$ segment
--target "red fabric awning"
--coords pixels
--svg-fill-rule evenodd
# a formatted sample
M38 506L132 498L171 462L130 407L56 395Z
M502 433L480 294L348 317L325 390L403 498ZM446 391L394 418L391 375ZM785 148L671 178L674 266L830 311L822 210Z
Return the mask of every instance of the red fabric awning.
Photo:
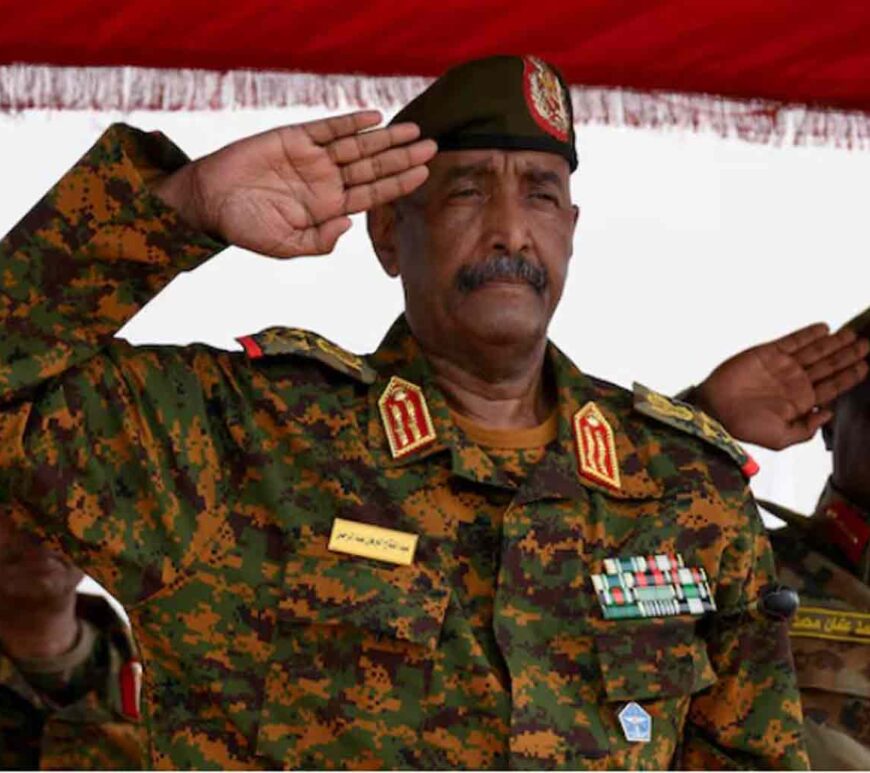
M223 73L251 70L378 76L434 76L458 61L495 52L535 53L557 64L573 85L646 94L657 92L717 95L736 100L763 100L752 111L775 111L784 104L801 103L819 111L870 111L870 4L845 0L651 0L597 0L506 3L494 0L318 0L219 2L200 0L43 0L29 3L4 3L0 33L0 65L158 68L148 94L118 103L125 108L166 106L166 91L174 86L158 72L182 68ZM35 74L26 68L6 66L0 73L0 108L116 106L110 98L102 102L96 85L76 81L76 71L51 68ZM225 81L209 87L209 76L192 74L187 80L200 78L199 101L181 99L177 107L221 107L227 104ZM629 107L628 125L657 125L648 113L679 109L673 98L667 106ZM238 83L233 89L232 104L282 104L282 96L238 97ZM582 110L602 115L610 110L597 96ZM115 90L130 89L130 75L115 71ZM675 123L716 122L695 111ZM311 101L315 86L296 80L294 89L309 85L300 102ZM377 85L368 88L369 102L377 103ZM388 86L381 101L388 104L393 93ZM857 139L865 129L852 127L850 136ZM92 80L101 74L93 69L86 76ZM209 88L221 91L201 97Z
M535 53L558 64L573 84L716 94L724 96L829 105L843 109L870 110L870 3L849 1L787 0L596 0L505 3L501 0L291 0L280 3L264 0L230 3L211 0L43 0L27 3L4 3L0 33L0 63L24 62L63 65L136 65L161 68L252 69L379 75L436 75L455 62L490 53Z

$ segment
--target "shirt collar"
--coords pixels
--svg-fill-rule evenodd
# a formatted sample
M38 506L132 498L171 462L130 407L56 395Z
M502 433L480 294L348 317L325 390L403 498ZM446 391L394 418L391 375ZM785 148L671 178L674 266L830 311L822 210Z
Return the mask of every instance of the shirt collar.
M368 439L370 452L378 465L387 468L407 467L417 462L440 453L450 453L452 473L475 482L510 488L512 484L495 466L482 449L468 440L452 421L446 399L434 383L429 365L402 315L391 327L378 349L368 360L378 373L368 393ZM425 399L435 432L435 440L395 460L390 452L378 405L378 401L393 376L397 376L421 388Z
M7 688L16 693L33 706L40 708L44 706L43 702L38 692L33 689L23 677L12 659L0 650L0 686Z
M663 490L647 471L648 459L631 438L626 419L631 412L631 397L617 387L587 377L554 343L549 343L547 357L556 383L559 415L557 448L550 451L532 472L521 495L521 500L526 502L550 498L577 498L584 489L597 490L615 498L626 499L659 498ZM615 489L580 475L574 425L574 415L589 402L594 402L612 429L615 441L615 450L620 473L620 487Z
M584 496L584 490L599 490L618 498L648 498L661 496L661 487L647 471L648 455L638 449L625 426L625 415L631 412L631 397L621 400L619 388L597 382L586 376L553 344L549 342L546 357L555 379L558 399L558 436L542 460L533 470L518 492L519 504L550 498L571 499ZM377 350L368 360L378 374L368 393L368 440L370 452L378 465L387 468L405 467L440 453L450 454L451 471L455 475L480 483L507 488L514 485L492 462L483 449L469 440L453 422L444 396L434 383L429 365L402 315L393 325ZM397 459L391 457L377 402L394 375L420 387L425 397L436 435L434 441ZM573 419L576 412L593 400L613 430L621 481L620 489L613 489L579 475Z

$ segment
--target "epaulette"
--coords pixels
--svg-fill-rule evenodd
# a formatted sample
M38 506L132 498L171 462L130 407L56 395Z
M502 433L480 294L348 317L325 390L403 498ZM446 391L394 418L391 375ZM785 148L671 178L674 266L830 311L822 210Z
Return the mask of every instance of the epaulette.
M292 355L315 359L340 372L367 384L373 383L376 377L376 372L363 358L344 349L318 334L303 329L274 327L253 335L244 336L237 339L251 359Z
M740 468L746 478L750 478L759 471L759 466L752 458L730 435L720 423L692 405L658 393L636 382L633 386L634 396L634 408L639 412L679 430L695 436L711 444L731 457Z

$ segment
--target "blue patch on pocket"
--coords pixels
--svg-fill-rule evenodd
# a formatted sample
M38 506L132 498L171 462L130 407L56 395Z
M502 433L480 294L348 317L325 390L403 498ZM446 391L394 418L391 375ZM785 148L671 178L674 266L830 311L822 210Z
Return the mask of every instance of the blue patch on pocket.
M619 720L626 738L630 742L638 742L645 743L651 741L651 731L652 719L649 713L645 710L636 702L630 702L623 707L618 714Z

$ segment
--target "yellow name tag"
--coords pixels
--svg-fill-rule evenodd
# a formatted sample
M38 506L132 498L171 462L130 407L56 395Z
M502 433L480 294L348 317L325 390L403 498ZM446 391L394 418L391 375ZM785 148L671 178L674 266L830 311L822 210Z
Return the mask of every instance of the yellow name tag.
M401 565L411 565L419 535L398 531L367 524L336 518L333 525L328 546L329 550Z
M830 609L813 607L801 607L791 624L790 634L794 637L802 637L839 640L863 644L870 644L870 614L842 611Z

